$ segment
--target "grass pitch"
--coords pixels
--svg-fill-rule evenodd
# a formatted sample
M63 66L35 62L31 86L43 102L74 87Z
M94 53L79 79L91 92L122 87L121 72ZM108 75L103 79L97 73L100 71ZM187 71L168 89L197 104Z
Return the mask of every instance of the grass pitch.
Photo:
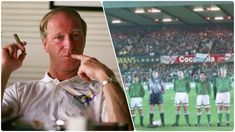
M197 119L195 104L196 102L196 98L195 89L192 89L190 93L189 94L189 105L190 121L191 127L186 127L186 123L185 118L183 114L183 108L181 108L181 114L180 118L179 125L178 127L174 127L170 126L175 122L175 114L174 99L175 93L173 90L169 89L170 90L166 90L165 94L163 95L164 101L164 105L165 125L164 127L150 128L146 127L149 123L149 102L148 104L149 98L149 93L147 89L143 102L144 102L144 125L146 126L142 127L140 126L139 115L137 111L136 110L135 117L135 128L136 130L145 131L232 131L234 128L234 94L233 90L231 91L230 122L230 126L226 126L225 123L226 121L225 114L223 114L222 122L222 126L218 127L217 126L217 121L218 117L217 112L217 108L215 105L215 101L212 96L213 92L210 96L211 112L211 120L212 126L207 126L207 118L204 110L203 110L201 118L201 126L195 126ZM160 120L159 114L156 106L155 105L155 109L154 120Z

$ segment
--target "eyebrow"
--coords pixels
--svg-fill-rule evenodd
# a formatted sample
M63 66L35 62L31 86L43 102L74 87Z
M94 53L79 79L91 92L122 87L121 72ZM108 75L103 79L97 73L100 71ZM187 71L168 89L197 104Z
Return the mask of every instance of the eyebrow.
M72 32L82 32L82 29L78 28L77 29L73 29Z

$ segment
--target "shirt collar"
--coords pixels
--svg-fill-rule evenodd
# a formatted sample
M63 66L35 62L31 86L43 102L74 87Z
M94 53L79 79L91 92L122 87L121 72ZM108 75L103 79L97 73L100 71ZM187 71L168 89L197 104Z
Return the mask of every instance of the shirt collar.
M40 80L44 82L49 82L55 80L49 76L47 71L44 75L44 77Z
M61 82L57 79L53 79L53 78L49 76L48 72L47 71L44 75L44 77L40 80L47 83L53 81L57 83L65 84L72 81L76 81L75 80L79 82L84 82L78 77L80 76L76 76L69 79L65 80Z

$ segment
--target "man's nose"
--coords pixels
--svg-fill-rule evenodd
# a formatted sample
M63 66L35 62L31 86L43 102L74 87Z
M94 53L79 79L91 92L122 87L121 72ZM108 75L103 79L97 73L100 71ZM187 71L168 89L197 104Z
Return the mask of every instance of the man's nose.
M72 50L73 48L73 42L71 38L69 37L67 37L64 42L64 48L68 50Z

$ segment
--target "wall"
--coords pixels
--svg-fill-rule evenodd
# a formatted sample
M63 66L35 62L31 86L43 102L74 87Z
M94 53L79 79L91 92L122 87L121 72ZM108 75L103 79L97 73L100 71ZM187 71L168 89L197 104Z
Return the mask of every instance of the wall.
M12 1L8 2L4 1L2 4L2 20L1 43L2 45L7 44L14 42L13 34L17 33L22 41L27 41L27 55L23 64L23 66L12 74L8 84L9 85L17 81L41 79L46 71L48 70L49 62L48 56L43 50L40 37L39 30L38 26L42 17L49 11L49 2L45 1L27 2L20 2ZM91 56L95 57L108 66L114 71L120 81L119 73L114 55L113 49L107 27L105 18L103 12L99 12L79 11L80 15L84 18L87 23L88 27L87 44L86 42L85 54Z

